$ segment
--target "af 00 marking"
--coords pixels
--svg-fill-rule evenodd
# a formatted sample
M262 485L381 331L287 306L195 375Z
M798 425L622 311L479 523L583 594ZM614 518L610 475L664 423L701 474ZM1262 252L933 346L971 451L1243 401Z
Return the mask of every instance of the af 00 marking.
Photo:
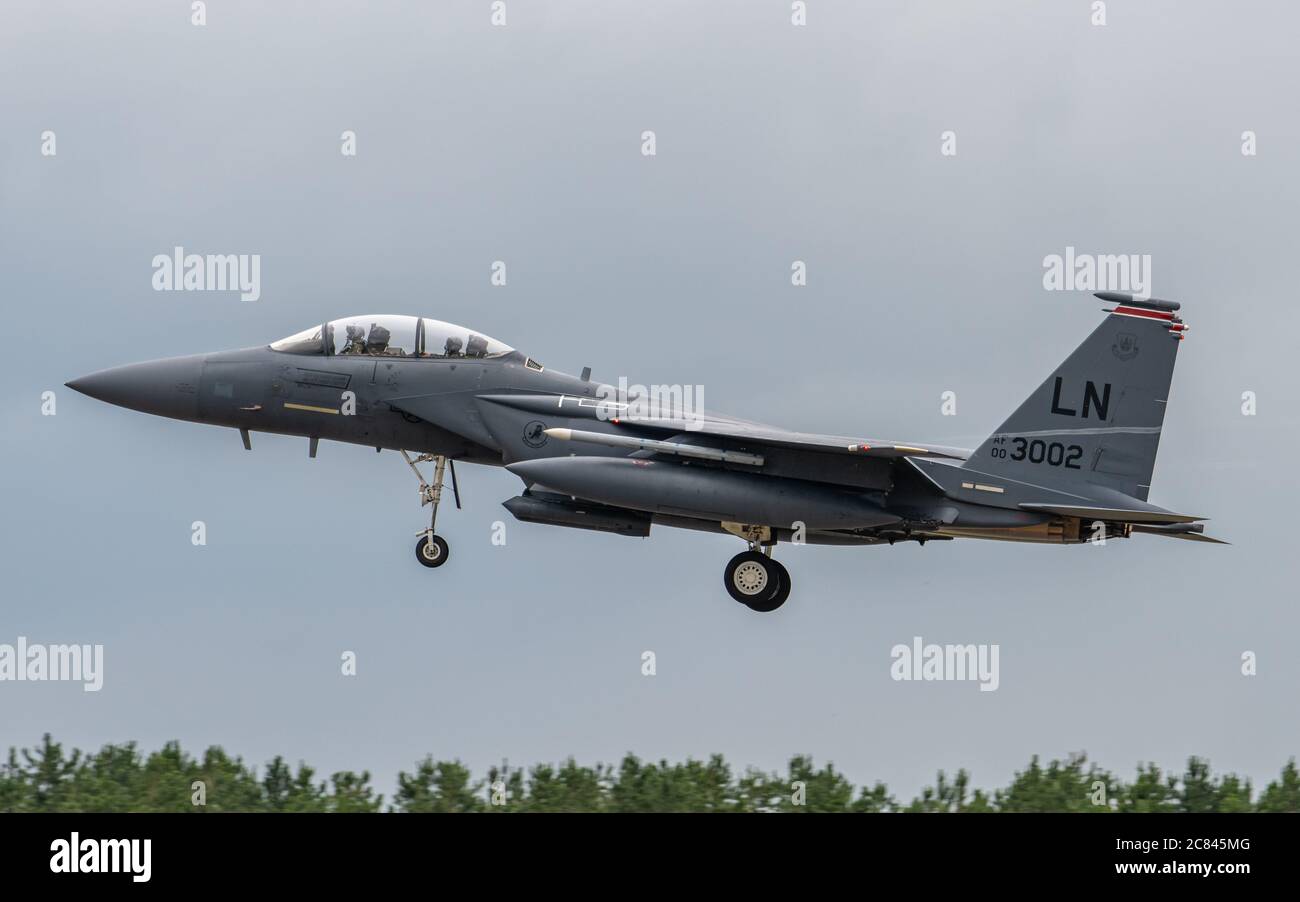
M1076 444L1066 445L1060 442L1047 442L1036 438L1031 440L1021 436L1001 436L994 440L988 455L995 459L1007 459L1018 462L1025 461L1034 464L1042 464L1069 469L1081 469L1078 463L1082 458L1084 453L1083 448ZM1007 441L1011 441L1011 449L1006 448Z

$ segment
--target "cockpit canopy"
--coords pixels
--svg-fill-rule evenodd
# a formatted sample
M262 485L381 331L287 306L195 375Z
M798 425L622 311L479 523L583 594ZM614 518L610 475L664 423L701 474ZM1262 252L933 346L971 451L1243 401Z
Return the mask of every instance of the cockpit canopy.
M370 315L340 319L307 329L270 344L271 349L286 353L316 356L361 356L409 358L478 359L498 357L513 352L512 348L496 340L456 325L428 318L400 315Z

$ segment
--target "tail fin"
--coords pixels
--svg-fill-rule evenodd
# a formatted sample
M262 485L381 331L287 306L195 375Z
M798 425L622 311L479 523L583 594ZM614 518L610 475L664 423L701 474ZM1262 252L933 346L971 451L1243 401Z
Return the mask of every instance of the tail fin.
M1148 496L1176 355L1185 330L1177 302L1137 298L1125 293L1099 292L1096 297L1116 304L1102 324L1047 378L966 463L970 468L1035 484L1068 490L1068 484L1104 486L1145 501Z

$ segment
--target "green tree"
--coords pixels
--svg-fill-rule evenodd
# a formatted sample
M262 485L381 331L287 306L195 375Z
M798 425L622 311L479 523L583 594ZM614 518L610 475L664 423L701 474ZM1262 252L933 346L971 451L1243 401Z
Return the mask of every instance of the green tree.
M844 812L852 810L854 787L843 775L835 770L829 762L820 769L815 769L813 759L809 756L800 755L792 758L788 764L787 777L777 810L815 813ZM794 788L796 783L803 784L803 804L794 805Z
M713 755L707 763L689 759L683 764L671 765L665 761L643 764L636 756L629 754L621 762L616 780L609 793L610 811L680 812L736 810L736 800L729 767L720 755Z
M991 802L982 791L977 789L968 800L969 774L964 770L959 770L955 778L950 782L942 770L938 773L935 787L925 787L922 792L905 810L912 813L959 812L992 811ZM885 789L878 784L880 790Z
M145 785L142 760L134 742L121 745L106 745L96 754L84 758L81 765L72 777L67 810L86 812L115 812L139 810L145 795Z
M1262 793L1256 810L1263 812L1281 812L1300 813L1300 773L1297 772L1296 762L1293 758L1285 765L1278 781L1271 782Z
M1177 789L1178 778L1172 775L1164 777L1159 767L1152 763L1139 765L1136 781L1126 787L1119 800L1119 810L1128 813L1146 813L1178 811L1179 795Z
M18 763L16 749L10 748L7 759L0 767L0 813L13 813L27 810L27 788L24 775Z
M203 760L197 767L189 786L195 781L202 781L206 804L202 806L191 805L191 810L201 812L266 811L267 807L262 787L252 769L246 766L240 758L231 758L219 747L213 746L206 751ZM191 789L186 801L191 801L194 793Z
M1011 785L1005 789L996 791L992 803L996 810L1006 812L1104 812L1112 810L1108 802L1123 793L1122 782L1109 773L1088 762L1085 754L1079 753L1070 755L1064 762L1053 759L1045 769L1039 762L1038 756L1033 756L1027 769L1014 775ZM1097 804L1096 801L1104 798L1107 804Z
M23 750L21 754L27 766L24 772L27 789L25 804L29 805L31 811L66 811L71 800L73 778L81 761L82 753L74 750L70 755L65 755L61 744L53 742L50 733L45 733L41 745L36 751Z
M580 767L573 758L569 758L558 768L543 764L530 769L526 794L522 786L522 771L516 771L520 786L518 791L522 802L518 810L533 812L597 812L605 810L608 805L607 796L612 783L608 766ZM516 797L513 783L508 790L512 802Z
M437 763L429 756L419 763L414 774L398 773L398 790L394 797L395 810L403 812L472 812L484 810L484 803L480 795L482 784L473 782L471 772L458 761Z
M278 754L268 765L261 783L267 809L271 811L296 812L317 812L327 810L325 784L313 784L314 771L300 761L296 775Z
M1235 775L1229 774L1220 781L1218 788L1218 811L1226 813L1240 813L1254 810L1251 800L1252 794L1252 786L1249 780L1242 780Z
M898 810L898 804L889 793L885 784L877 782L869 789L865 786L861 788L858 799L853 803L852 810L861 813L884 813Z
M761 813L777 811L783 800L788 799L792 789L777 776L749 767L737 780L735 788L736 810L744 812Z
M559 765L539 764L527 771L505 765L488 769L486 780L476 781L464 763L423 758L412 773L400 772L390 812L724 812L982 812L1183 811L1187 812L1300 811L1300 772L1293 757L1252 805L1252 783L1232 773L1216 778L1207 760L1192 756L1181 775L1165 774L1154 763L1140 764L1134 781L1128 785L1079 754L1043 765L1037 756L1004 787L991 794L972 788L965 769L950 778L944 771L906 806L899 805L882 782L858 789L829 762L818 768L809 755L791 757L784 776L750 768L737 778L720 754L702 760L643 762L629 752L618 765L581 766L571 757ZM373 789L370 772L338 771L325 783L302 761L294 771L280 755L268 762L260 779L254 769L212 745L198 762L174 741L143 757L135 742L105 745L95 754L69 751L46 734L34 749L10 749L0 768L0 812L170 812L181 811L378 812L385 799ZM485 791L501 784L508 803L492 806Z
M177 741L169 741L159 750L149 755L145 761L140 776L141 783L136 805L132 810L152 812L175 812L191 810L191 784L198 769L194 759L183 751Z
M331 790L324 802L324 810L341 813L366 813L377 812L382 809L382 795L376 795L370 784L371 775L368 771L359 774L349 771L337 772L331 776Z

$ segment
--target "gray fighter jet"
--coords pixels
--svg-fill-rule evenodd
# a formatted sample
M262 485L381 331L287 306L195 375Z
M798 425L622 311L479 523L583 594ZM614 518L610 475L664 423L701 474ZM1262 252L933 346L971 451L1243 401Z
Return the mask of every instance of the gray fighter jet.
M518 520L645 537L654 524L734 534L749 546L725 567L724 584L732 597L755 611L775 611L790 596L790 574L772 555L778 542L869 546L967 537L1050 544L1080 543L1141 533L1211 543L1197 517L1168 511L1147 501L1178 346L1186 334L1178 303L1103 292L1096 296L1114 305L1101 325L974 451L860 437L795 432L669 403L648 404L604 384L554 371L492 338L445 322L414 316L359 316L322 323L266 346L126 365L74 380L67 386L96 399L157 415L239 429L246 449L253 431L308 437L313 458L321 438L397 450L419 480L421 503L431 507L429 527L420 531L415 558L430 569L447 562L449 546L434 530L447 472L459 507L454 461L507 467L526 487L504 505ZM418 465L434 463L431 483Z

